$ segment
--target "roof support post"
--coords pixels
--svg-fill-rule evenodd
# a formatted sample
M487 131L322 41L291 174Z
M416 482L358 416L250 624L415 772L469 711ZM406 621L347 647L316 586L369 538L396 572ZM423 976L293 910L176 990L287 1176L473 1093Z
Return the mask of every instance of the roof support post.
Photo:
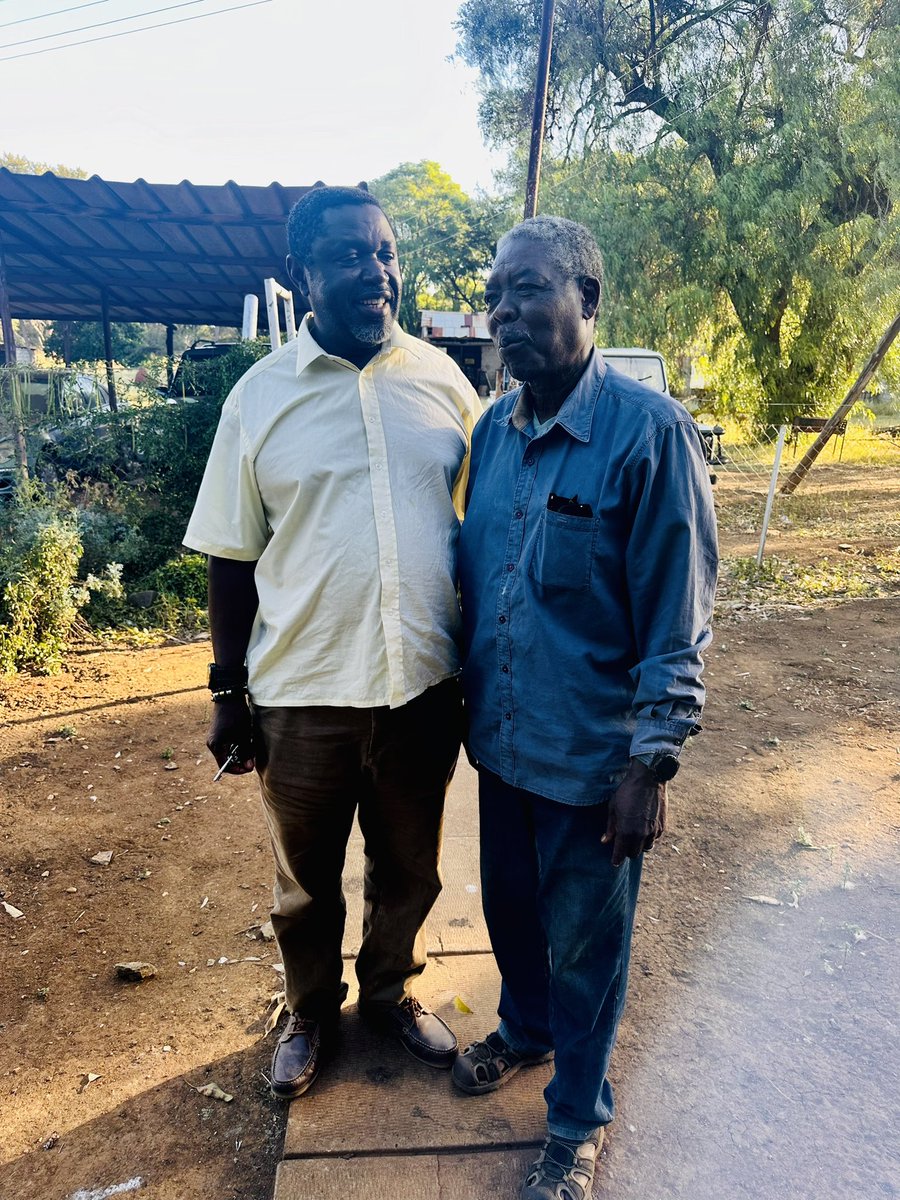
M2 241L0 239L0 323L3 335L5 360L6 365L13 365L16 361L16 348L11 313L7 280L6 265Z
M166 327L166 366L167 386L171 388L174 376L174 338L175 326L169 323Z
M118 411L118 406L113 365L111 329L109 314L108 294L104 288L101 292L101 306L104 346L104 352L106 361L107 383L110 407L113 412Z

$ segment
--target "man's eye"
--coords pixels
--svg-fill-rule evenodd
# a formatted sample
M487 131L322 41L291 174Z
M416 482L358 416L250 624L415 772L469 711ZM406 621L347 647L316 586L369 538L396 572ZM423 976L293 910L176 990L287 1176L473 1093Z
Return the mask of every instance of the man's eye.
M386 262L393 262L396 258L396 254L389 251L385 251L380 254L381 261Z
M484 300L487 311L495 308L499 299L492 294L485 294Z

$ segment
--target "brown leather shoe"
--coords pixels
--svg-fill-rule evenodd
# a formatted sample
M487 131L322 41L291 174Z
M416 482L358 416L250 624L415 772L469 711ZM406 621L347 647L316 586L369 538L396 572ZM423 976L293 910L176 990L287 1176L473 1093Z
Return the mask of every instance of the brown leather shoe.
M450 1068L457 1054L458 1043L454 1034L442 1019L422 1006L416 998L409 996L395 1006L379 1005L360 1009L362 1017L376 1028L397 1038L408 1052L419 1061L436 1068Z
M270 1085L273 1093L278 1098L293 1099L307 1091L317 1077L323 1058L323 1024L299 1014L290 1014L286 1026L277 1043L272 1060Z

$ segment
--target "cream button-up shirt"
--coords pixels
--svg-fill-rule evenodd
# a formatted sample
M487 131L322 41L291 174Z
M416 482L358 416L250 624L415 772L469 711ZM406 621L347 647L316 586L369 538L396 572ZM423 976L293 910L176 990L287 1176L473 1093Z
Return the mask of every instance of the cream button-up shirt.
M394 327L390 338L363 369L321 350L311 334L307 317L295 339L256 364L241 379L226 400L184 544L212 556L257 562L255 576L260 604L248 647L249 691L255 703L268 706L398 707L459 670L460 615L457 596L456 549L467 475L469 438L483 405L449 356Z

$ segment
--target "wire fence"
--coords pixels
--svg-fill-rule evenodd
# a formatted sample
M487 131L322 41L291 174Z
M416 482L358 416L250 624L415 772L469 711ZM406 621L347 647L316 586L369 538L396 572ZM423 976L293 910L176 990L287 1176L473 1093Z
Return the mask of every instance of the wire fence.
M779 428L763 434L755 431L748 421L728 417L721 421L710 465L720 504L729 508L744 508L749 521L753 523L753 513L758 513L756 528L761 530L766 498L772 485L779 440ZM799 486L796 496L832 490L843 483L849 487L854 478L857 486L869 483L875 486L879 469L900 469L900 413L893 418L850 421L838 434L832 436ZM783 445L775 476L774 511L790 504L792 497L783 495L781 489L818 434L816 428L798 428L796 423L785 423ZM824 419L807 424L823 424Z
M785 495L783 487L817 435L815 431L783 426L783 443L776 471L780 428L761 435L747 422L725 419L720 424L721 455L709 465L716 478L715 493L722 559L718 608L741 619L753 613L763 614L771 608L804 606L850 599L883 597L900 593L900 415L892 419L850 421L842 433L830 439L794 492Z

